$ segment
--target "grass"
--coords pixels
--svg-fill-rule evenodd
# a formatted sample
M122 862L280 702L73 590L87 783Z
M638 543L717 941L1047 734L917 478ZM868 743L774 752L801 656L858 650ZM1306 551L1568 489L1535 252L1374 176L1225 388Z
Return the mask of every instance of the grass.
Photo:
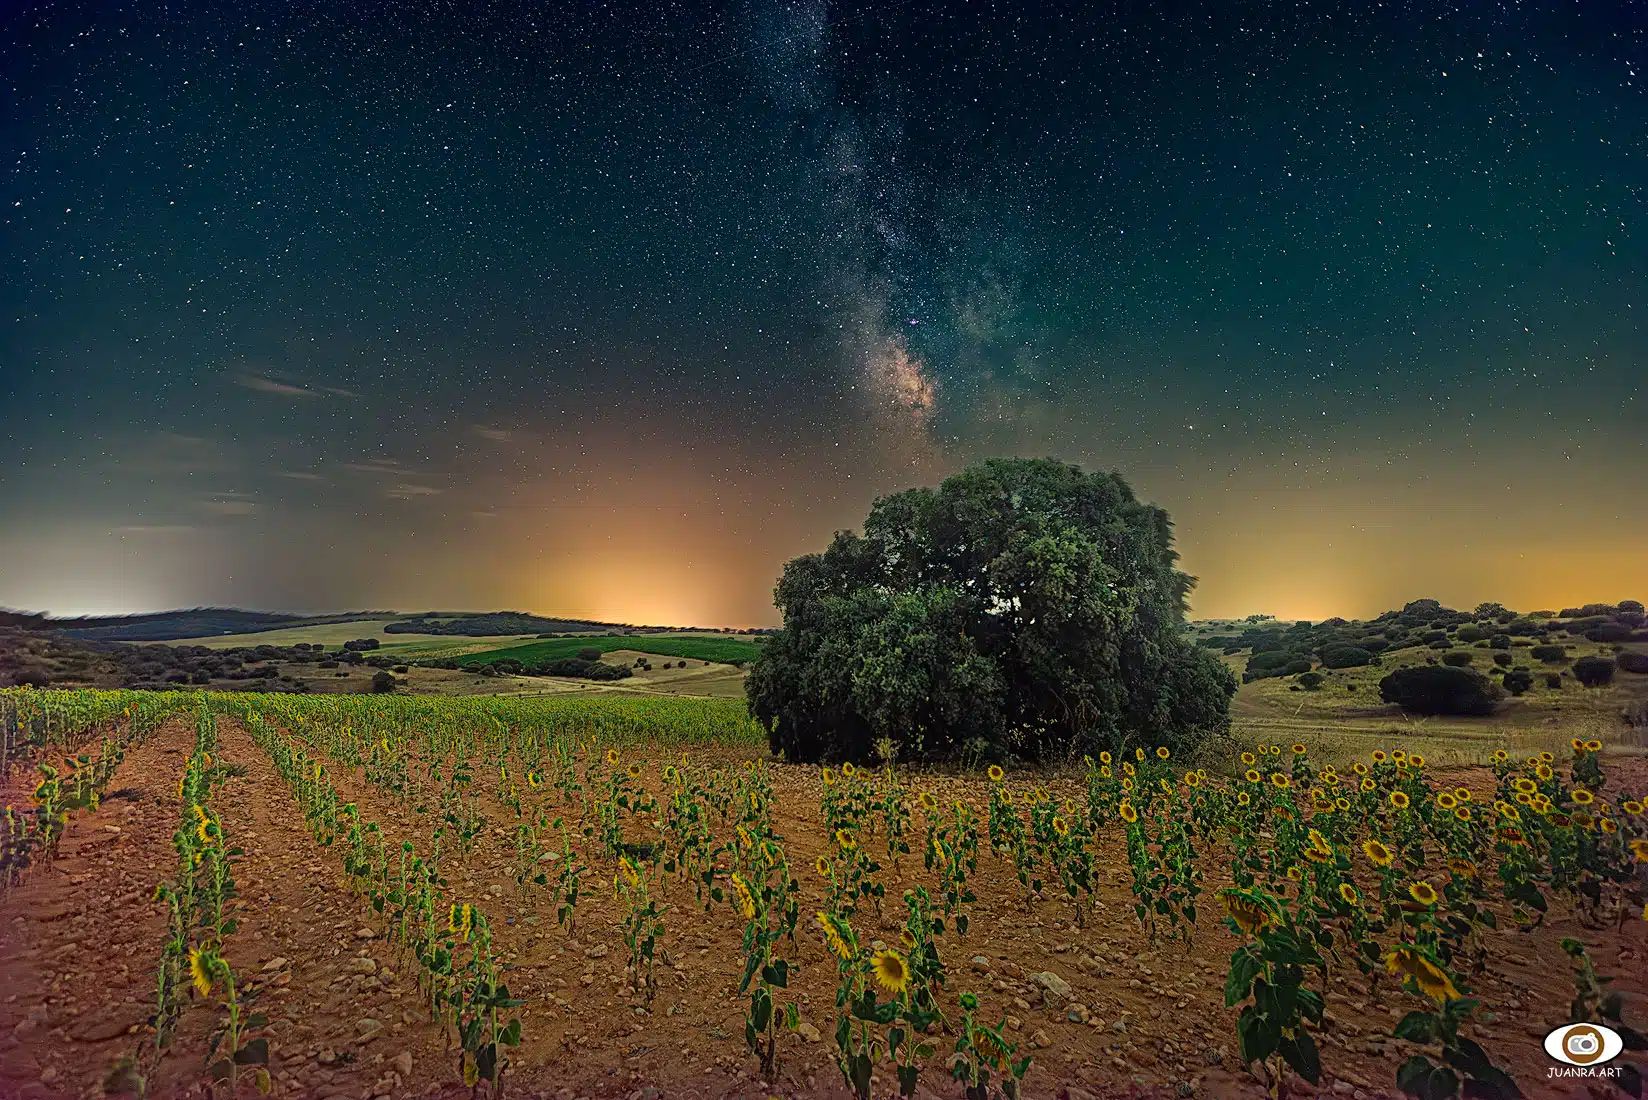
M624 650L667 657L694 659L720 663L755 660L761 650L757 643L720 638L688 637L674 635L660 636L608 636L549 639L466 654L455 658L467 668L510 658L530 665L575 656L583 649L598 648L603 653Z

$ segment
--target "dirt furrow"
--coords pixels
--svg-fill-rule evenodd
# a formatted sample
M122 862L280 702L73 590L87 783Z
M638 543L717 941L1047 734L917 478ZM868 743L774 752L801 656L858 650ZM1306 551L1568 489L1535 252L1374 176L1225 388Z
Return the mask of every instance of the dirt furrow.
M186 721L173 717L124 757L97 812L82 812L68 823L58 861L34 866L22 884L6 893L0 932L0 1095L30 1100L79 1095L99 1085L107 1068L140 1044L153 1008L156 969L166 926L164 910L151 902L154 885L172 871L176 859L171 838L178 824L177 780L194 739Z

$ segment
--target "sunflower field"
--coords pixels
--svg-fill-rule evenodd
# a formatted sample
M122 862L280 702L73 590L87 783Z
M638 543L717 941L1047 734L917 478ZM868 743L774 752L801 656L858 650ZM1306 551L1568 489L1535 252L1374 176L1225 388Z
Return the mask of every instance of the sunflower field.
M1550 1078L1538 1036L1567 1022L1607 1023L1626 1043L1606 1088L1641 1096L1643 952L1648 939L1648 766L1593 739L1483 767L1437 769L1393 744L1353 760L1319 761L1303 746L1256 745L1188 763L1151 744L1119 746L1062 772L950 774L851 765L793 766L767 757L761 733L736 702L630 697L524 699L0 691L7 741L0 953L16 993L0 1003L0 1092L36 1095L441 1095L942 1097L1315 1095L1318 1090L1421 1098L1586 1095L1581 1082ZM89 951L109 961L99 983L65 982Z

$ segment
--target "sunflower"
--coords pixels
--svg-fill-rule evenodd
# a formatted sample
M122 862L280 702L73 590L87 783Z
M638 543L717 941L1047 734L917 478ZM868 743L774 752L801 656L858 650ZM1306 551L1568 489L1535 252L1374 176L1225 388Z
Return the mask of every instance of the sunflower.
M1367 858L1378 867L1387 868L1391 866L1394 860L1394 853L1379 840L1370 838L1362 844L1362 849Z
M616 766L620 760L620 753L614 748L609 748L605 754L606 763L610 766Z
M1335 798L1334 805L1341 812L1350 810L1350 804L1349 800L1343 797Z
M1383 763L1387 758L1387 754L1382 750L1374 750L1371 755L1371 759L1376 763Z
M1583 740L1576 737L1571 739L1571 745L1573 750L1576 755L1585 752L1585 744Z
M526 778L530 789L535 790L539 789L542 784L542 779L538 772L534 770L529 770L526 774Z
M1621 803L1621 808L1628 816L1640 816L1643 812L1643 803L1636 800L1627 800Z
M1108 765L1100 765L1099 772L1102 777L1108 779L1112 777L1112 768Z
M1508 754L1505 749L1495 750L1492 756L1493 760L1498 763L1504 763L1508 758Z
M215 958L207 947L197 947L190 950L188 960L190 974L194 985L200 996L207 996L212 989L215 973Z
M1132 776L1136 774L1136 770L1131 762L1123 761L1121 765L1125 775Z
M937 836L933 836L931 843L931 849L936 866L941 870L947 867L948 861L943 845Z
M1241 932L1248 935L1253 935L1270 927L1275 923L1276 917L1274 906L1265 895L1252 891L1229 889L1222 894L1223 903L1228 916Z
M1397 763L1404 763L1407 759L1407 755L1404 750L1398 749L1391 752L1391 759Z
M887 993L895 995L902 994L909 987L911 976L909 965L903 957L890 949L875 953L871 968L877 984Z
M1408 758L1410 763L1415 769L1424 769L1426 761L1424 757L1419 754L1414 754Z
M1547 765L1554 762L1554 757L1552 753L1548 751L1542 751L1539 755L1539 760Z
M1498 835L1500 839L1510 846L1521 846L1526 843L1524 835L1520 829L1509 826L1503 826L1498 829Z
M1423 905L1429 906L1435 904L1438 896L1436 890L1429 882L1421 880L1410 884L1408 891L1413 900Z
M1278 804L1271 807L1271 815L1279 819L1290 821L1294 819L1294 814L1291 808L1287 806Z
M1170 759L1170 750L1165 746L1158 746L1155 751L1157 757L1162 760Z
M1367 774L1369 770L1366 764L1359 761L1353 764L1353 772L1359 776L1363 776Z
M1192 789L1198 788L1201 782L1199 774L1194 771L1185 773L1184 778L1185 785Z
M1508 803L1500 801L1496 801L1495 808L1498 813L1507 820L1515 822L1520 820L1520 813L1516 808Z
M1174 791L1171 783L1164 777L1159 780L1159 786L1162 792L1166 795L1172 795Z
M742 876L735 872L731 876L731 884L738 906L746 920L752 920L756 914L755 901L749 886Z
M1416 947L1409 945L1401 945L1387 952L1384 958L1387 970L1390 974L1400 974L1412 979L1423 994L1442 1004L1459 998L1460 994L1445 971Z
M1305 746L1301 743L1296 743L1291 746L1292 754L1301 756L1306 754L1307 750Z
M1053 830L1061 837L1066 837L1069 833L1069 825L1063 817L1055 816L1051 822Z
M1595 739L1590 739L1585 742L1585 750L1592 753L1599 752L1602 746L1600 741Z
M828 877L831 872L831 866L827 857L820 855L815 862L815 870L820 877Z
M1134 789L1135 785L1133 779L1129 778L1123 778L1120 785L1123 791L1130 792Z
M998 765L992 764L988 770L988 776L992 782L1001 782L1004 776L1004 770Z
M913 934L907 929L901 931L900 936L900 941L906 952L913 951L916 945L916 940Z
M1390 803L1395 807L1399 809L1405 809L1409 807L1410 803L1409 796L1403 791L1398 790L1390 792L1389 799Z
M846 829L838 829L835 834L836 844L844 851L852 851L857 847L856 840Z
M1118 811L1123 820L1129 824L1134 823L1138 820L1138 815L1136 810L1130 802L1124 801L1119 804Z
M1045 804L1050 800L1045 788L1037 787L1034 792L1035 800L1036 804Z
M1370 777L1363 779L1360 784L1360 789L1365 792L1370 792L1376 789L1376 782Z
M1636 863L1648 863L1648 839L1637 838L1629 841L1628 847L1633 856Z
M1262 775L1255 769L1249 769L1245 774L1244 778L1251 783L1258 783L1262 781Z
M1107 750L1100 752L1099 757L1101 764L1112 764L1112 754Z
M853 764L849 762L844 762L841 767L841 772L844 778L852 778L855 774L855 769Z
M632 762L626 770L627 774L630 779L640 779L642 772L641 764Z
M1135 759L1140 762L1145 761L1145 753L1143 747L1136 747L1135 752Z
M936 810L937 806L936 798L929 791L923 791L918 798L921 805L925 810L932 811Z
M675 766L667 763L662 770L662 775L666 782L675 783L679 782L679 773Z
M1332 854L1331 850L1326 850L1313 846L1305 848L1304 853L1305 857L1313 863L1322 864L1326 864L1332 860Z
M1243 791L1237 793L1237 800L1238 804L1245 807L1251 804L1251 796L1247 792Z
M1461 858L1453 858L1448 861L1447 865L1450 872L1455 875L1470 878L1475 878L1477 870L1474 864L1468 860Z
M1453 815L1458 821L1465 822L1469 822L1472 818L1472 813L1469 807L1465 806L1458 806L1453 810Z
M1286 871L1286 877L1291 881L1296 883L1302 881L1303 875L1301 870L1296 866L1289 866Z
M821 772L821 778L825 786L833 786L835 779L835 774L832 768L825 766Z
M1447 810L1452 810L1458 803L1457 799L1450 793L1444 792L1437 796L1436 803L1438 807Z
M1240 757L1242 764L1251 766L1257 761L1253 753L1244 751Z
M1291 787L1292 781L1290 777L1283 773L1277 772L1271 774L1270 779L1271 783L1276 787L1280 789L1286 789Z
M1592 815L1582 812L1575 812L1572 816L1572 821L1575 826L1584 829L1589 829L1595 824Z
M1578 788L1573 791L1571 797L1576 804L1583 805L1590 805L1594 800L1594 796L1589 790L1582 788Z
M827 946L839 959L845 960L849 958L852 952L838 925L838 919L819 910L817 917L822 927Z
M620 870L632 889L639 887L641 880L639 872L633 861L626 856L621 856L619 862Z
M1355 905L1359 902L1359 895L1355 887L1351 883L1345 882L1340 882L1338 889L1339 896L1348 904Z

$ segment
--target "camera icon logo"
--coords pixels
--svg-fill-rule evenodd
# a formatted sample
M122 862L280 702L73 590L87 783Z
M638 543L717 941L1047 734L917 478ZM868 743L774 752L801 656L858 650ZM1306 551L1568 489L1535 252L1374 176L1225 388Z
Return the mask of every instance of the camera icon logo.
M1618 1056L1623 1048L1623 1039L1610 1028L1600 1024L1578 1023L1557 1028L1546 1036L1544 1043L1545 1050L1554 1059L1571 1065L1588 1066L1602 1064Z

